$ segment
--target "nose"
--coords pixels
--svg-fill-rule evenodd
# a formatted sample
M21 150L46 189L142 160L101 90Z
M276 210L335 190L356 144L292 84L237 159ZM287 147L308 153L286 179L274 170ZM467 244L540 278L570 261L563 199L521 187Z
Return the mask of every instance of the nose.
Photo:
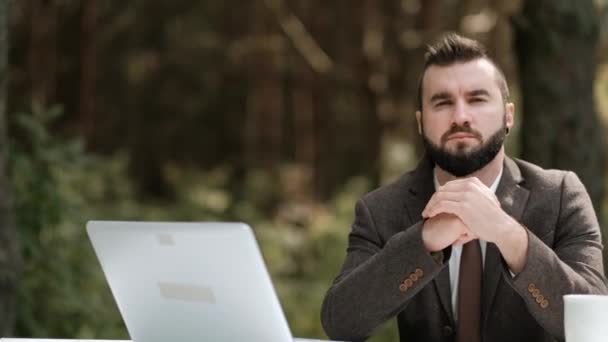
M462 126L470 126L471 116L468 107L464 101L457 101L453 108L454 108L452 118L453 122L452 123L453 125Z

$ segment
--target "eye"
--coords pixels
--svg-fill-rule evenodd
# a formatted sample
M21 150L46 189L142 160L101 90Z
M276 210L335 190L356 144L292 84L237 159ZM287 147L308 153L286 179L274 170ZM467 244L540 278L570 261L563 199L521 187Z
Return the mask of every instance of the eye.
M439 101L435 103L435 107L439 107L451 105L450 104L453 102L449 100L442 100L440 101Z
M486 99L482 97L474 97L470 99L470 102L474 103L485 102L486 102Z

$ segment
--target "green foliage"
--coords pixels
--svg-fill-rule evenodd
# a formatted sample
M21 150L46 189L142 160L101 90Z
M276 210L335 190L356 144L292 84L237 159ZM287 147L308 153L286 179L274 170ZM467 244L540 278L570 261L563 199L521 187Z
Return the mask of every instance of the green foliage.
M77 140L63 141L48 134L47 126L60 114L60 109L56 108L46 113L36 116L21 114L17 116L17 128L22 139L13 142L11 157L11 173L15 196L16 217L21 239L21 249L24 261L24 270L20 281L16 332L17 336L86 338L109 334L117 337L126 335L115 306L106 304L114 302L97 265L94 254L86 238L84 227L89 201L100 194L95 187L114 171L111 165L98 167L106 164L85 154L81 143Z
M128 336L85 232L86 221L92 219L168 220L196 221L215 220L245 221L253 226L293 332L297 336L325 338L319 317L323 296L340 267L346 251L346 240L352 218L355 199L370 189L370 182L363 178L354 178L325 205L294 199L279 190L286 184L273 184L274 178L261 172L252 172L246 176L237 196L229 192L229 168L221 168L206 172L169 165L165 166L165 174L176 195L173 200L164 202L138 201L126 172L128 159L120 155L109 158L96 157L86 153L78 139L62 139L49 134L48 127L61 111L57 108L48 113L36 116L20 114L17 121L19 141L14 141L12 148L11 173L15 191L15 201L25 267L20 286L17 336L120 339ZM375 336L378 341L397 339L394 327ZM272 214L268 214L267 202L272 198L282 203Z

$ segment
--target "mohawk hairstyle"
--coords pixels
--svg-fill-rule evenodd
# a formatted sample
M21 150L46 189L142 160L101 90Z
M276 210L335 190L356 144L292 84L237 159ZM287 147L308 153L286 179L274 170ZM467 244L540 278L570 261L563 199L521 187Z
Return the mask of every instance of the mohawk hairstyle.
M459 35L454 33L448 33L433 44L428 46L425 55L425 67L432 65L448 65L457 62L466 62L480 58L488 58L486 49L482 44L476 41Z

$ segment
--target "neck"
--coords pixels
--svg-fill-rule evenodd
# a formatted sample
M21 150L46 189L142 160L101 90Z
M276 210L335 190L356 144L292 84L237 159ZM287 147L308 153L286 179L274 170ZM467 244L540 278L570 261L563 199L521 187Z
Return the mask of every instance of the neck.
M475 177L479 179L482 183L489 187L490 187L498 176L502 167L504 161L505 155L503 146L495 158L482 168L466 176L462 177L457 177L451 174L437 166L435 166L434 171L438 182L440 186L445 184L446 182L460 178L466 178Z

